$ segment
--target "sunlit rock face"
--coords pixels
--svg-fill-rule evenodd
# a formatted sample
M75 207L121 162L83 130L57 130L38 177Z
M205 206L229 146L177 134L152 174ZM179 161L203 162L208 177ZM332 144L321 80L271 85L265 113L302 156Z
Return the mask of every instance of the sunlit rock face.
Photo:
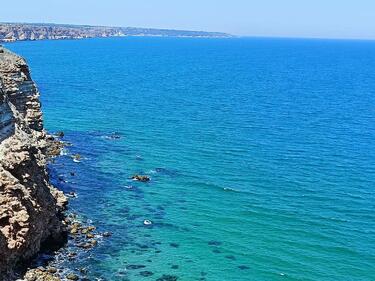
M62 212L66 204L66 200L63 194L50 185L46 165L49 139L43 128L42 114L40 108L39 93L35 84L31 79L28 67L24 59L0 47L0 280L14 280L15 276L14 268L19 264L27 261L39 251L42 244L47 241L53 244L63 243L65 230L62 221Z

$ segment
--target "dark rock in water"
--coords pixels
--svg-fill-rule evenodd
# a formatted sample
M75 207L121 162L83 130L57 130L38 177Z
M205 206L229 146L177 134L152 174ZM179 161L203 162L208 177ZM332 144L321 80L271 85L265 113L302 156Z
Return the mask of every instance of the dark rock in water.
M243 265L238 266L239 269L244 270L248 270L249 268L250 267Z
M69 280L73 280L74 281L79 280L79 277L75 274L71 273L69 274L65 277Z
M72 176L75 176L75 172L70 172L71 177Z
M132 178L134 180L142 182L147 182L151 180L151 178L149 176L145 175L133 175Z
M138 274L144 277L148 277L153 275L154 273L150 271L142 271Z
M79 154L74 154L71 156L73 159L73 161L78 162L82 159L82 156Z
M101 235L103 235L103 237L108 237L112 236L112 233L110 232L105 232Z
M148 220L144 220L143 224L146 226L151 226L153 224L152 221Z
M53 267L49 267L48 269L47 267L47 272L52 273L53 274L57 272L57 269Z
M77 256L77 253L73 252L70 252L66 255L70 258L74 258L73 257Z
M134 270L143 268L147 267L144 265L140 265L130 264L132 265L128 265L125 267L129 270Z
M177 265L172 265L171 268L174 269L178 269L180 267Z
M228 255L224 257L231 260L236 260L236 257L232 255Z
M68 197L75 198L77 197L77 194L74 192L69 192L67 195Z
M218 241L216 241L212 240L208 242L208 245L214 246L218 246L222 245L222 242Z
M163 274L165 275L163 275L159 278L155 280L157 281L177 281L178 279L178 277L177 276L169 275Z
M56 136L62 138L63 138L65 134L64 133L63 131L58 131L57 133L56 131Z
M120 139L121 137L120 133L116 132L114 132L110 135L105 137L108 139L113 140Z
M179 246L179 244L175 243L170 243L170 246L176 248L180 247Z
M117 272L117 274L123 276L123 275L127 275L129 273L125 270L119 270L121 271Z
M93 231L97 228L94 226L88 226L87 229L89 232Z
M93 247L93 244L89 243L81 243L77 245L77 247L85 249L89 249Z

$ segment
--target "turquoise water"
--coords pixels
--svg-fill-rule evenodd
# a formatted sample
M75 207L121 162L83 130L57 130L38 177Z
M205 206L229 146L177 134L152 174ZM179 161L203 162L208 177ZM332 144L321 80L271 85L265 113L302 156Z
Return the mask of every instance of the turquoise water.
M68 153L80 153L84 158L81 163L74 163L69 156L62 156L51 168L54 173L64 177L68 183L56 183L66 191L77 191L78 198L70 202L71 209L80 213L83 218L92 220L99 230L114 232L111 238L101 240L97 248L65 266L72 270L82 266L89 268L88 279L93 280L156 280L165 274L175 276L180 280L362 280L375 280L375 42L365 41L295 40L289 39L210 39L118 38L75 41L45 41L8 44L9 48L25 56L30 64L33 77L41 89L46 128L50 131L64 130L66 141L73 143ZM133 182L128 178L136 173L151 175L150 183ZM117 131L121 139L107 138ZM144 226L145 219L153 221L151 226Z

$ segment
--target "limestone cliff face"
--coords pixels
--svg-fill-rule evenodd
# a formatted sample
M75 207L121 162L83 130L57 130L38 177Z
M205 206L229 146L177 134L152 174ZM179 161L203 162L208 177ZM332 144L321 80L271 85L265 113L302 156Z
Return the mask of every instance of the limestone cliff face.
M0 46L0 281L14 279L14 269L19 264L25 262L37 253L43 243L59 243L63 240L64 228L62 221L62 213L66 200L63 194L50 185L46 167L47 153L51 139L47 135L43 129L42 114L40 108L39 93L34 83L31 79L28 67L24 59L6 50Z
M9 42L24 40L43 40L47 39L51 40L68 39L78 39L85 38L106 37L131 36L155 36L178 37L190 37L223 38L229 38L234 36L225 33L217 32L190 31L182 30L155 29L145 28L123 27L88 26L53 24L36 24L14 23L0 23L0 41Z

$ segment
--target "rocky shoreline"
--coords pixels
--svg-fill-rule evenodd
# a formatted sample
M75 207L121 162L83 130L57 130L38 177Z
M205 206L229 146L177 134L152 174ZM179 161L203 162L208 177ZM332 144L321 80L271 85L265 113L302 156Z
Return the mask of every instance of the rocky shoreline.
M64 214L68 200L65 195L50 184L47 168L47 162L50 157L60 153L61 145L54 137L48 135L44 130L38 90L31 78L28 66L24 59L0 46L0 277L1 281L15 280L21 276L31 259L43 248L58 248L65 244L67 240L68 229Z
M7 42L33 40L51 40L72 39L95 38L115 37L134 36L146 36L169 37L193 37L216 38L230 38L234 36L226 33L218 32L191 31L185 30L155 29L151 28L121 27L92 26L53 24L36 24L14 23L0 23L0 41Z

